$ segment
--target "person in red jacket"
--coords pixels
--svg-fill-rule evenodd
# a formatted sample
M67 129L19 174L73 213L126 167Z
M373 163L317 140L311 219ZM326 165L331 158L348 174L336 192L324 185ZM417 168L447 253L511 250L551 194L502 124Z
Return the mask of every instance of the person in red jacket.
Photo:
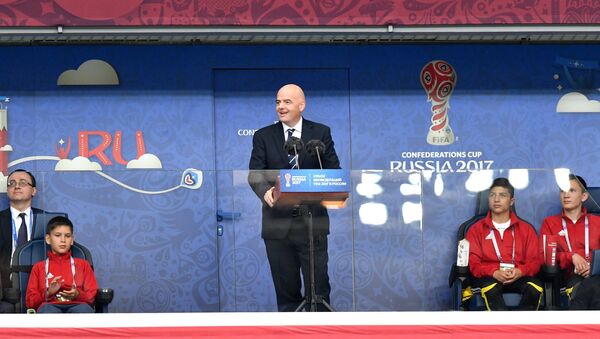
M31 272L26 293L26 304L29 309L35 309L39 313L90 313L94 312L92 307L98 287L92 268L86 260L71 256L71 248L73 244L73 224L67 217L57 216L49 221L46 230L45 241L50 247L47 259L39 262L34 265Z
M569 191L560 191L560 201L563 209L561 214L547 217L543 222L540 232L541 253L543 253L544 244L543 240L546 235L546 241L552 238L556 240L557 244L556 260L563 273L563 282L566 287L566 292L570 299L574 287L590 275L591 252L596 249L600 248L600 217L588 213L583 204L588 198L587 185L582 177L570 173L569 178L570 186Z
M541 301L542 291L541 282L533 277L538 273L541 263L538 250L538 238L533 226L519 218L510 208L514 203L514 188L506 178L497 178L493 182L488 195L489 211L486 217L480 220L470 227L466 236L470 246L469 259L469 268L473 278L473 286L481 288L481 294L488 310L508 310L502 296L503 292L517 292L522 294L519 310L538 310Z

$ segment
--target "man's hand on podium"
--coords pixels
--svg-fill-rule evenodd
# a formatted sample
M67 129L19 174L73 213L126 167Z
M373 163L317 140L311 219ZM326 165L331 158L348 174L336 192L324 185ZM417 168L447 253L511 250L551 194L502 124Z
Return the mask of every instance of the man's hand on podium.
M267 191L265 192L264 197L263 196L265 202L270 206L268 207L273 207L275 202L273 192L275 188L276 187L272 187Z

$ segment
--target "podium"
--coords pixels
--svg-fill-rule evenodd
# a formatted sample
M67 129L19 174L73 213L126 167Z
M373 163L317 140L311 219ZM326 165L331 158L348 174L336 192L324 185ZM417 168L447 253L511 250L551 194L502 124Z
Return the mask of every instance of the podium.
M349 195L350 180L348 172L343 170L281 170L277 179L274 192L275 205L284 206L297 206L306 220L308 228L309 246L309 267L310 295L305 291L305 297L302 303L296 308L296 312L301 311L308 303L310 312L316 312L318 303L322 305L329 311L335 311L324 298L316 293L315 285L313 215L311 206L318 203L329 209L338 209L344 207Z
M318 203L329 209L339 209L344 207L349 196L350 184L349 175L348 171L335 169L314 170L316 169L300 170L286 169L280 171L275 184L274 196L275 204L287 206L298 206L304 204L313 204Z

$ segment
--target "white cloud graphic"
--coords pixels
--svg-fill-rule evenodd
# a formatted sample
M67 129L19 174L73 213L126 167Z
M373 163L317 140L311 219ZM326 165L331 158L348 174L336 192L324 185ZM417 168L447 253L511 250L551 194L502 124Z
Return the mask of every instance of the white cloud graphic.
M584 95L580 93L576 92L572 92L566 94L562 96L557 104L556 109L557 113L600 113L600 102L596 100L590 100Z
M162 169L162 164L159 158L152 154L146 153L148 154L144 154L137 159L129 161L127 165L127 169Z
M102 171L100 164L91 161L85 157L78 156L73 159L63 159L57 162L55 167L55 171Z
M13 151L13 150L12 146L7 144L8 145L5 145L1 147L0 146L0 151Z
M92 59L86 61L80 65L78 69L76 70L71 69L63 72L57 80L57 85L61 86L68 85L119 85L119 78L114 68L104 60Z

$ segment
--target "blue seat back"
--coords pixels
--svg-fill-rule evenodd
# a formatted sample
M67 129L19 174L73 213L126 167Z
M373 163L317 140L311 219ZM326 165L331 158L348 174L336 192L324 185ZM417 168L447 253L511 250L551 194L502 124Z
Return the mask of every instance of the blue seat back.
M590 269L590 276L593 276L600 275L600 249L597 249L592 252L592 257Z
M489 210L489 206L488 201L489 190L478 192L476 204L475 213L471 218L464 222L460 225L457 234L457 241L464 239L469 228L478 221L486 216Z
M584 202L584 205L588 211L588 213L594 214L596 215L600 215L600 187L588 187L587 191L589 195L588 199Z
M600 215L600 187L588 187L589 198L585 201L584 205L590 214ZM592 258L590 270L590 276L600 275L600 249L595 249L592 254Z
M43 213L34 213L33 217L34 217L33 221L32 234L31 239L44 239L47 225L50 220L55 217L58 216L68 217L68 214L61 212L45 212Z

